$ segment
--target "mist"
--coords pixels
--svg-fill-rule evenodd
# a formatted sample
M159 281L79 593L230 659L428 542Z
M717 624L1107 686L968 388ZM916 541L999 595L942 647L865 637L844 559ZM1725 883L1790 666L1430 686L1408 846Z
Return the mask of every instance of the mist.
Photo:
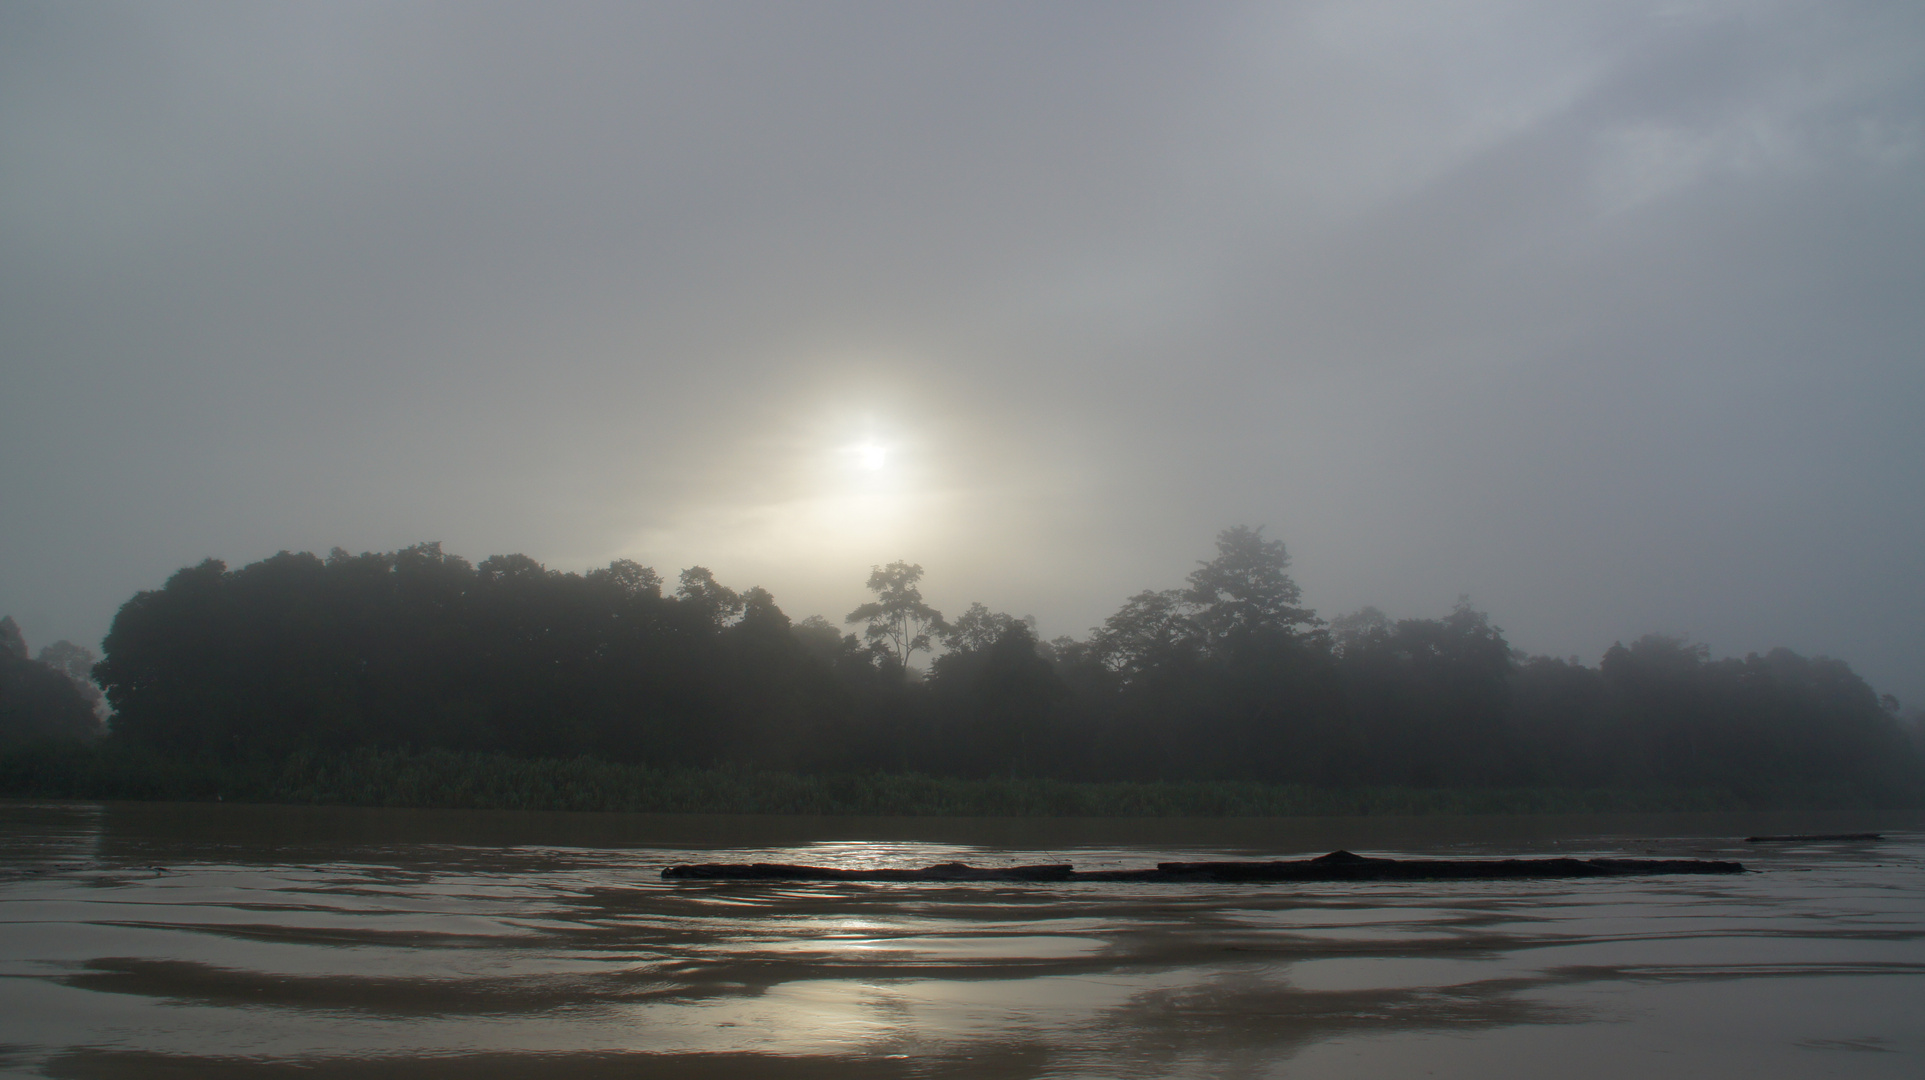
M0 549L0 604L34 641L98 642L127 598L212 555L237 566L283 551L390 551L423 541L580 571L629 557L665 572L700 563L737 589L764 585L794 617L848 612L873 566L911 559L933 604L1035 614L1040 637L1086 634L1139 588L1179 586L1222 528L1247 521L1288 542L1305 604L1329 616L1373 604L1397 617L1439 617L1467 593L1517 648L1586 660L1651 631L1688 635L1728 657L1780 647L1845 659L1879 691L1925 700L1925 501L1916 497L1924 453L1925 11L1877 3L970 5L87 5L17 3L0 12Z

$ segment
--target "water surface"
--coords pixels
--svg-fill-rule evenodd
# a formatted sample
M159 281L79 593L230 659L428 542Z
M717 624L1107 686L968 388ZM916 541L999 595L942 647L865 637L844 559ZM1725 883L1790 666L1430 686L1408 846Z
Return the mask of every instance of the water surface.
M1543 1076L1913 1077L1925 1074L1925 825L1919 814L1095 821L784 818L559 814L184 805L0 803L0 1073L52 1077L1210 1077ZM849 866L1071 862L1083 870L1213 858L1299 857L1341 848L1379 855L1736 857L1758 872L1734 876L1545 881L1234 885L663 882L658 871L672 862L770 860ZM1884 830L1884 842L1744 845L1748 833Z

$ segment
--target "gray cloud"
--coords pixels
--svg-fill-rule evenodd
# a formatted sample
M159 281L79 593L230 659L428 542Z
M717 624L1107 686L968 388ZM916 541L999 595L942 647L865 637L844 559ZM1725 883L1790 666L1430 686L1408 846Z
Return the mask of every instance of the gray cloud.
M1431 615L1467 591L1526 649L1586 655L1647 630L1692 631L1724 653L1782 645L1849 658L1882 689L1924 699L1925 525L1921 284L1925 284L1925 14L1891 4L701 5L331 5L8 6L0 32L0 598L36 639L97 637L125 596L208 554L244 562L282 549L385 548L433 537L472 557L515 549L570 569L625 555L769 586L795 614L852 608L868 564L905 556L927 564L932 599L1034 611L1047 633L1080 631L1137 588L1175 583L1223 524L1263 521L1291 543L1308 600L1329 613L1367 604ZM887 486L841 473L840 449L867 438L895 451Z

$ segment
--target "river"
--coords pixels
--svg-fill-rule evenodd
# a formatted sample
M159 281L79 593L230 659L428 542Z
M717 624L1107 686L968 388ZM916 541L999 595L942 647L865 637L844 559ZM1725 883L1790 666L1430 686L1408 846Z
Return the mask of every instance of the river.
M596 815L209 805L0 803L0 1075L67 1078L766 1077L1598 1077L1919 1077L1925 1069L1925 815L1910 813L1077 821ZM671 883L659 871L678 861L788 861L847 866L1072 862L1080 869L1321 854L1339 848L1387 856L1611 855L1741 859L1755 874L1590 880L1287 885ZM1883 831L1884 841L1744 844L1749 833Z

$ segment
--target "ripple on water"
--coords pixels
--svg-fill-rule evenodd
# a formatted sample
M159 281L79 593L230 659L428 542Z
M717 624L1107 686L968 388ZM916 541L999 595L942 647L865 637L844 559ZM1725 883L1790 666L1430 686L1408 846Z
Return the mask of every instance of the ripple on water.
M1070 861L1088 867L1306 854L1341 846L1392 854L1719 854L1749 832L1799 830L1786 824L1666 819L1628 826L1566 821L1424 823L1403 836L1379 819L1343 841L1340 823L1157 823L1132 847L1125 823L1038 826L1026 839L1011 823L715 821L236 808L41 807L0 809L0 1069L57 1077L522 1075L551 1068L572 1076L1268 1076L1437 1075L1697 1076L1737 1067L1763 1079L1849 1068L1851 1076L1917 1076L1925 1030L1913 1002L1925 998L1925 842L1887 820L1885 844L1800 846L1738 855L1762 872L1724 879L1239 886L667 883L659 867L686 861L782 861L854 866ZM1490 835L1509 827L1522 839L1508 849Z

